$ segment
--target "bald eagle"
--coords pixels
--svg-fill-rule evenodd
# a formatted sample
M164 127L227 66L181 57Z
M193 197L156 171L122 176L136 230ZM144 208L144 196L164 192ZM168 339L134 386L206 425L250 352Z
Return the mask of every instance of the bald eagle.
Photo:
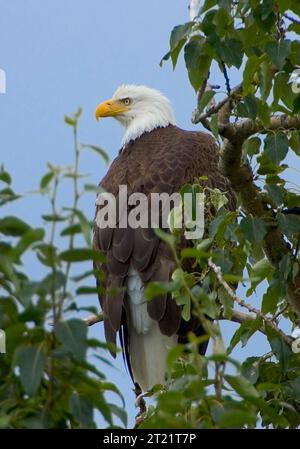
M103 311L106 342L116 343L116 335L119 333L123 353L133 381L139 385L143 391L147 391L157 384L164 384L166 373L166 357L169 349L179 342L186 342L186 336L191 330L198 335L204 334L201 324L193 315L187 323L181 316L181 308L169 294L163 294L147 302L144 297L144 288L151 281L169 282L175 269L175 263L169 248L156 234L151 227L122 227L118 224L114 227L99 227L95 219L93 242L94 248L106 255L106 262L95 266L104 272L104 280L98 281L101 285L100 302ZM230 208L235 210L235 196L228 183L218 169L218 156L216 141L207 133L182 130L176 126L174 114L169 100L157 90L143 86L123 85L117 89L112 98L99 104L96 109L96 118L111 117L116 119L124 126L125 130L119 154L100 183L101 188L118 198L119 185L127 185L127 195L141 191L147 196L154 192L171 194L179 191L183 185L194 182L196 177L207 176L207 186L219 189L227 194ZM207 343L201 346L200 351L205 354ZM124 213L129 214L130 205ZM101 206L97 205L96 214Z

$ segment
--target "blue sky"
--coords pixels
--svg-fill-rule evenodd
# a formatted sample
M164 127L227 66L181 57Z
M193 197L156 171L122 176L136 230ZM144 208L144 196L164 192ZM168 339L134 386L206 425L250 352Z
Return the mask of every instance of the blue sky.
M127 0L101 1L43 0L0 0L0 67L6 71L7 81L7 93L0 96L0 159L12 174L16 190L29 192L37 188L40 178L45 171L47 161L60 165L70 164L73 156L71 129L65 125L63 117L81 106L84 112L80 128L80 138L82 142L102 145L113 159L117 154L122 136L122 130L118 123L110 119L95 122L94 115L95 106L102 100L110 97L118 85L125 83L145 84L162 90L172 100L179 127L196 130L189 119L195 106L195 95L189 83L181 57L174 73L168 62L161 69L158 62L168 49L169 35L173 26L188 21L188 0L153 0L149 1ZM40 225L40 214L45 212L45 199L32 196L7 207L7 212L17 214L36 226ZM101 367L111 381L115 381L125 396L131 424L135 413L131 382L119 357L113 370L105 366ZM90 174L89 182L98 183L107 170L96 155L83 155L82 171ZM255 336L246 349L237 349L234 355L238 358L263 352L268 348L263 337ZM94 213L94 198L89 196L90 201L80 205L91 219ZM237 325L227 322L222 327L227 342ZM211 82L219 84L225 89L223 76L216 72L211 76ZM61 202L70 203L70 191L67 185L61 193ZM102 325L96 325L91 330L92 335L102 337ZM233 85L240 81L239 74L234 72L231 79ZM97 306L97 298L91 298L89 303ZM37 278L36 266L29 267Z

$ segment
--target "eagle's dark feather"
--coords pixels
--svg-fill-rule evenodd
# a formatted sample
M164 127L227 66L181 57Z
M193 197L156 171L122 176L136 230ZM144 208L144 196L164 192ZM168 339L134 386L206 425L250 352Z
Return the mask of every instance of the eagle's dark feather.
M229 209L235 210L236 206L235 196L228 182L218 169L218 156L216 141L208 133L185 131L171 125L143 134L140 138L129 142L114 161L100 185L106 191L116 196L120 185L127 185L128 195L137 191L149 195L153 192L171 194L179 191L184 184L194 183L196 177L207 176L206 185L227 193ZM105 336L108 342L116 343L116 335L122 328L121 341L130 370L130 362L128 354L127 310L126 281L130 264L137 270L144 285L150 281L169 281L175 266L169 247L155 235L152 229L132 228L100 229L95 223L94 232L94 248L106 254L107 260L106 265L98 266L105 272L105 282L103 286L106 293L100 299L104 317ZM158 322L162 334L168 335L179 334L179 342L184 342L188 332L192 330L198 334L203 333L200 324L194 316L187 324L181 317L181 309L170 296L165 294L149 302L147 309L150 317Z

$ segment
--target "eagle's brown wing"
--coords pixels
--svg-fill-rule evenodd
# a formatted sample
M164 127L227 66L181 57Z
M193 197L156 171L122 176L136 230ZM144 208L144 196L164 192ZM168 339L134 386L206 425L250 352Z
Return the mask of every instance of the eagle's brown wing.
M127 185L128 195L137 192L142 192L148 196L152 192L172 194L179 191L184 184L193 183L196 177L207 176L207 185L227 193L230 209L235 209L235 197L227 181L221 174L218 168L217 146L213 138L206 133L185 131L171 125L144 134L138 139L129 143L114 161L100 185L104 190L117 196L120 185ZM152 229L130 228L100 229L95 223L94 232L94 248L106 254L107 258L106 264L100 267L105 272L105 280L102 286L103 295L99 295L104 317L105 335L108 342L116 343L116 335L123 325L121 337L126 350L126 281L130 265L138 272L143 283L151 281L169 281L175 266L169 248L155 234ZM177 333L182 341L189 330L196 329L200 325L193 317L189 323L181 320L181 309L169 295L165 294L152 300L147 306L150 317L158 322L162 333L169 336Z

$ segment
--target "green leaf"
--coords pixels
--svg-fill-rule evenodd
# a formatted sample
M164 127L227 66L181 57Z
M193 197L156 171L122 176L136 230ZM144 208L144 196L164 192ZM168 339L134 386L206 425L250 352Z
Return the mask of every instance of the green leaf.
M71 126L75 127L77 124L77 120L74 119L66 115L65 115L64 119L65 123Z
M8 216L0 220L0 233L11 236L21 236L27 231L30 229L30 226L22 220L14 216Z
M80 425L81 428L94 428L95 424L93 418L93 405L84 397L76 393L73 393L70 400L72 416L75 418Z
M169 233L165 232L159 228L154 228L154 231L157 236L163 241L168 244L173 248L176 242L176 237L173 235Z
M294 1L292 0L277 0L278 5L280 13L284 13L289 9L290 9L292 5L290 4Z
M46 363L46 359L44 351L42 345L38 346L23 346L17 349L15 364L19 366L20 370L20 378L24 389L29 396L34 396L38 389L40 385Z
M260 319L256 318L255 320L248 320L242 323L238 329L236 331L232 337L228 348L227 349L227 353L230 354L238 343L241 343L241 346L244 347L252 336L254 335L257 330L261 328L262 324Z
M40 185L40 189L42 190L46 188L54 177L55 175L55 173L53 172L48 172L41 178Z
M241 65L243 57L243 47L242 42L236 39L232 38L225 38L225 39L217 43L216 49L221 60L225 62L229 67L234 66L239 69Z
M190 31L193 25L193 22L188 22L181 25L175 26L172 31L170 37L170 50L174 50L184 37L185 38L186 38Z
M273 329L266 325L266 332L270 346L271 346L272 350L276 357L279 361L283 368L284 372L286 372L288 368L289 359L292 355L293 353L291 349L278 333L276 333Z
M294 114L298 114L300 110L300 95L298 96L297 96L293 102L293 112Z
M61 231L60 235L63 236L68 236L77 234L82 232L82 228L81 228L80 224L76 224L68 226Z
M225 379L238 394L243 398L247 400L255 405L275 423L280 425L284 427L287 423L286 419L277 414L263 399L260 395L256 388L252 384L252 383L243 376L239 375L240 376L224 375Z
M42 263L47 266L51 267L55 267L55 266L60 264L60 262L57 256L57 248L51 244L47 244L41 243L42 244L38 244L34 247L37 252L37 256L41 263Z
M55 325L54 330L55 334L62 344L62 348L68 352L69 352L79 359L84 360L85 358L87 347L87 325L81 320L75 319L71 319L66 321L60 322Z
M64 251L59 254L60 259L67 262L79 262L91 260L93 261L104 262L106 259L104 255L100 252L92 249L82 248L76 248Z
M288 385L287 390L291 397L294 398L300 405L300 377L297 377L288 383Z
M269 106L266 102L264 102L259 99L257 102L257 117L266 128L269 126L271 117L271 110Z
M100 147L98 146L87 144L83 144L80 146L84 149L89 149L93 151L99 155L103 160L106 163L104 164L109 164L110 160L110 159L106 151Z
M179 283L175 281L167 282L160 282L156 281L156 282L149 282L145 288L144 295L145 299L150 301L150 300L154 298L174 291L179 288Z
M11 188L7 187L1 190L0 191L0 206L1 206L9 202L14 201L22 197L21 196L21 195L16 194Z
M65 115L64 119L65 123L71 126L76 127L79 119L82 113L82 109L80 106L75 113L73 115L73 117L72 117Z
M285 158L288 152L289 144L286 134L282 132L278 132L276 133L268 134L264 142L264 150L267 155L272 162L277 165Z
M270 94L272 86L272 84L274 76L271 64L267 61L263 61L260 68L259 77L259 82L260 80L259 87L261 96L261 100L265 103Z
M43 215L42 216L43 220L45 220L47 222L60 222L65 221L69 218L58 214L45 214Z
M187 39L188 35L189 35L194 24L193 22L187 22L187 23L180 25L174 27L171 33L170 38L170 54L172 61L173 69L175 69L180 52Z
M271 203L271 205L275 205L277 207L281 206L284 202L285 196L285 191L284 187L274 184L267 184L266 183L265 188L269 195Z
M11 252L11 256L16 260L32 245L32 243L43 240L45 233L44 229L40 228L35 228L37 229L30 229L25 232L22 236L19 241L16 245Z
M161 59L159 63L159 66L162 67L163 67L163 65L165 61L169 60L170 56L171 56L171 52L169 50Z
M281 231L290 239L294 237L298 237L298 235L300 228L300 216L292 214L285 215L281 213L278 213L277 216L278 226Z
M245 428L245 426L250 426L250 428L255 427L257 419L257 415L253 412L249 406L248 411L242 410L238 407L233 407L231 406L229 410L227 410L223 413L219 422L218 421L218 426L222 429L232 429Z
M64 208L64 210L70 210L79 220L80 227L84 237L87 244L87 246L91 246L91 236L92 226L88 219L85 216L80 210L76 209L68 208ZM69 231L70 233L70 229L69 227Z
M247 216L241 220L240 227L247 240L251 242L258 242L262 240L266 234L267 230L267 228L266 224L263 219L256 217Z
M254 76L257 71L260 67L261 61L256 55L253 55L248 58L243 74L243 90L244 94L253 93L254 89Z
M246 140L243 145L243 153L249 155L247 156L251 157L256 154L259 154L260 144L261 146L261 140L257 137L253 137Z
M251 382L245 378L246 377L240 375L236 376L228 375L224 376L226 380L230 385L241 397L249 400L253 399L257 399L261 397L260 396L258 392Z
M257 25L265 31L269 31L273 24L274 24L276 17L273 11L274 7L274 1L272 0L264 0L262 3L256 6L253 12L253 15Z
M92 294L94 295L98 293L98 291L97 287L86 286L82 286L77 289L76 290L76 295L83 295Z
M289 144L290 146L297 156L300 156L300 135L298 130L292 130L290 134Z
M12 180L10 174L6 171L4 170L3 166L1 166L0 171L0 180L9 185L11 184Z
M182 295L183 299L184 297L184 302L181 314L183 319L188 322L191 318L191 299L188 294L187 292L186 295ZM178 305L180 305L177 300L176 301Z
M177 344L177 345L172 347L169 351L167 357L167 365L170 370L172 369L175 364L176 363L177 363L180 357L181 357L185 350L185 348L183 344Z
M291 49L291 41L289 40L281 40L278 42L270 42L266 44L265 49L266 52L270 58L272 62L276 65L279 70L281 69L285 62L286 57L288 56Z
M117 386L110 382L104 382L104 380L101 384L101 391L105 392L108 391L113 392L121 399L123 408L125 408L125 402L123 397L120 391Z
M232 315L233 309L233 301L232 297L228 294L226 290L222 288L221 287L218 291L218 301L220 301L223 307L223 314L225 318L230 319Z
M204 38L197 36L193 36L190 40L186 45L184 51L185 64L187 69L190 82L196 91L200 88L204 81L207 77L211 62L211 57L205 54L204 47Z
M111 412L112 413L120 419L125 428L127 428L127 414L125 409L117 406L117 405L109 403L108 406Z
M273 111L281 110L281 106L279 106L279 100L281 100L287 108L291 111L293 110L295 100L298 96L293 92L292 87L289 81L289 77L288 73L282 71L275 75L273 94L274 98L272 105ZM289 113L285 108L285 112Z
M94 270L90 270L83 272L76 276L72 276L71 279L75 282L81 282L82 280L87 278L93 275L95 275Z
M218 139L219 135L218 122L218 114L216 113L211 116L210 127L211 127L211 131L216 139Z
M198 105L198 112L201 113L205 108L214 96L216 92L212 90L209 90L205 92L204 93L202 96Z
M243 102L238 103L237 108L237 112L240 117L248 117L252 119L254 121L257 115L258 107L257 99L253 96L248 96L246 97L245 97Z
M273 274L274 270L273 266L267 258L264 258L260 260L252 267L251 272L251 290L254 290L256 287L258 285L267 277Z
M241 369L241 373L251 384L255 384L257 381L259 377L259 364L260 358L258 357L248 357L243 363Z
M56 291L63 287L66 281L66 277L64 273L61 271L56 270L56 271L51 273L51 272L43 278L41 282L41 286L39 288L47 293L52 293L54 289L54 291Z
M279 300L279 297L278 292L276 289L272 288L269 286L266 292L264 293L262 303L262 312L265 314L270 313L274 314L276 312Z

